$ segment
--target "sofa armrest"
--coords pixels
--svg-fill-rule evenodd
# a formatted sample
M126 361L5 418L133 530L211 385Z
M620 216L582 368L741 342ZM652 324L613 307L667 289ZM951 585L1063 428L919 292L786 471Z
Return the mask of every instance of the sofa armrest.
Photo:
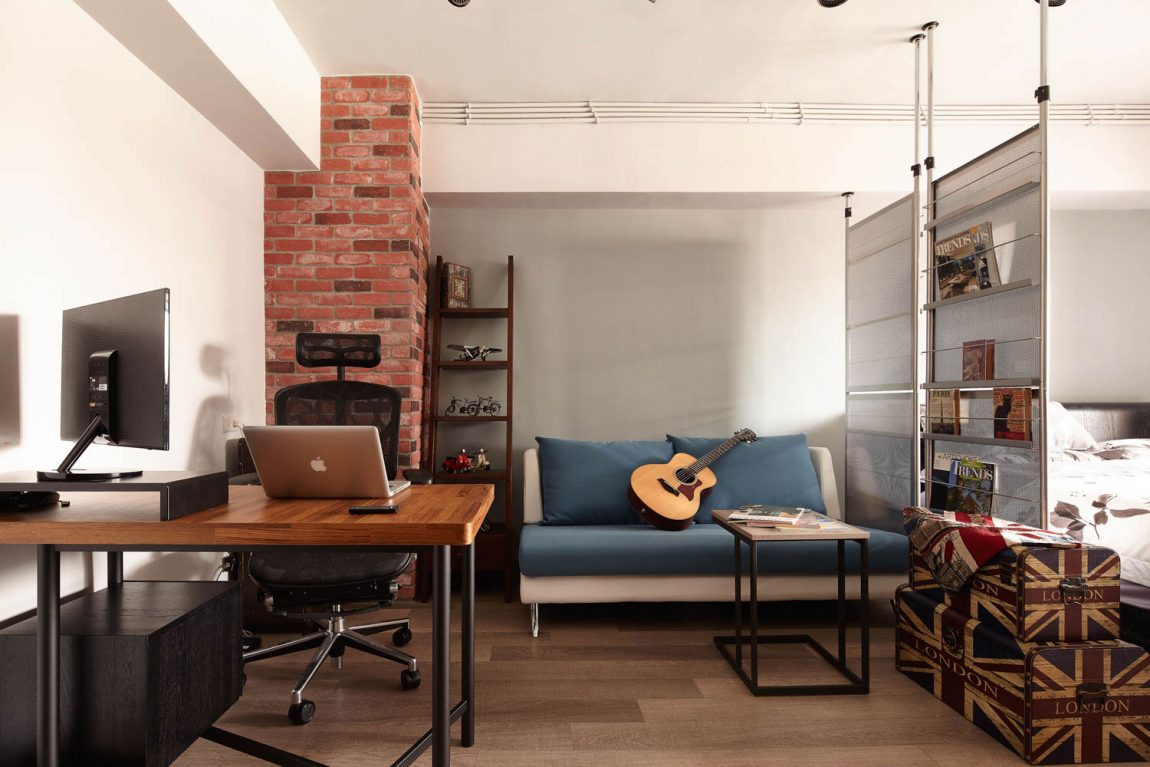
M832 456L828 448L811 446L809 449L813 466L819 482L821 495L824 502L827 515L836 519L842 519L842 512L839 504L837 486L833 466Z
M541 481L537 448L531 448L524 451L523 482L524 491L523 508L523 524L538 524L542 519L542 504Z

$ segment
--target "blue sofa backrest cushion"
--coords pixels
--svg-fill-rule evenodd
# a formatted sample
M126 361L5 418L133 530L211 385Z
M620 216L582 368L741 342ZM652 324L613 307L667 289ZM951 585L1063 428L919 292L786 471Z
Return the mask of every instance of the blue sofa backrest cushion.
M825 513L825 507L810 455L806 434L760 437L756 442L737 446L710 466L717 478L717 484L703 500L695 522L709 523L713 509L731 509L746 504L758 503L771 505L805 507ZM681 437L668 435L675 453L686 453L698 458L721 443L726 438Z
M632 472L641 465L652 463L666 463L672 456L672 443L664 441L634 441L609 443L536 437L539 449L544 525L620 525L643 524L628 502L628 491Z

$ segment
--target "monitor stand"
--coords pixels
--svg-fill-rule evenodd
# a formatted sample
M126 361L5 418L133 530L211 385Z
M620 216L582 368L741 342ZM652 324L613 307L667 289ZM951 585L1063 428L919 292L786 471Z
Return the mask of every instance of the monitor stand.
M142 476L143 471L139 469L129 469L94 471L82 470L73 470L73 466L96 437L107 433L103 417L98 415L93 419L56 470L52 471L37 471L38 481L97 482Z

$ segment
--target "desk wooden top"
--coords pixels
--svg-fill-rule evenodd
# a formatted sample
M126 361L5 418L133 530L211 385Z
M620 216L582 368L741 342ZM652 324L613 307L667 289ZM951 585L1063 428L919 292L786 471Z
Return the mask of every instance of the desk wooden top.
M784 541L833 540L869 540L870 534L865 530L841 523L831 528L819 529L810 528L766 527L750 527L739 522L731 522L727 518L734 510L715 510L712 515L715 522L742 539L755 542L779 540Z
M163 546L227 548L270 546L322 546L467 545L472 543L493 502L494 486L487 484L415 485L391 499L268 499L260 486L232 486L229 503L169 521L160 521L157 497L139 493L64 493L61 497L71 501L69 508L55 506L39 511L0 514L0 544L49 544L79 546ZM399 508L394 515L350 515L346 509L352 505L379 505L395 502Z

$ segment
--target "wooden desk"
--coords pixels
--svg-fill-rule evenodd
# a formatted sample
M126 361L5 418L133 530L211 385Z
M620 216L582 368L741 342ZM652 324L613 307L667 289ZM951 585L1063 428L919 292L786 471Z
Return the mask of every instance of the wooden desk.
M66 496L72 506L41 511L0 514L0 543L37 545L38 685L38 767L59 767L59 555L62 550L109 551L109 582L122 581L122 551L194 551L262 550L296 546L309 549L431 552L433 559L433 692L431 729L394 763L394 767L410 765L430 746L435 767L450 765L450 724L462 717L461 745L468 747L474 744L474 540L494 498L493 485L416 485L393 499L267 499L260 486L231 487L229 503L169 521L159 521L156 499L128 493L76 493ZM450 704L450 547L463 547L462 642L462 699L453 708ZM203 737L272 763L292 767L323 767L319 763L213 727ZM394 515L349 515L347 506L395 502L400 510Z

